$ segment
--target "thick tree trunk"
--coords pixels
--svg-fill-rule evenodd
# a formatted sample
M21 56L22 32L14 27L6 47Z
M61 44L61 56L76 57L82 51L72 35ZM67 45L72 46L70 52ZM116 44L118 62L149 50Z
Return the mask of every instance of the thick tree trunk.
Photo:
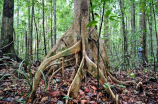
M14 31L13 28L13 23L14 7L14 0L4 0L3 9L3 14L2 23L1 32L1 36L0 40L1 38L0 42L1 40L0 44L1 50L4 52L2 53L7 53L11 54L9 56L15 60L17 60L17 57L15 53L14 47L13 32Z
M85 73L87 72L96 79L98 78L97 69L97 46L96 46L98 38L98 33L96 29L91 27L87 28L86 27L90 20L89 19L89 0L75 0L74 5L74 21L72 25L66 32L59 40L56 45L52 48L43 61L36 72L33 85L32 90L29 101L32 101L39 83L41 75L41 70L42 72L50 68L51 67L53 67L55 71L56 72L53 72L51 78L50 76L49 82L51 82L52 77L58 72L62 69L64 69L63 67L59 67L61 63L65 65L69 65L68 60L70 60L73 64L74 62L74 68L78 70L74 71L75 76L69 88L67 95L68 97L70 96L74 98L77 97L82 81L83 77L84 79L86 75ZM121 82L117 80L109 73L110 65L103 41L102 41L100 37L99 45L100 43L99 51L100 49L99 60L99 83L102 85L109 82L107 82L107 76L108 76L115 82L121 84L126 84L123 82ZM110 87L111 86L107 86L106 92L113 98L111 99L115 99L115 96ZM54 65L57 61L61 62L58 63ZM59 69L56 69L58 65ZM61 61L60 61L60 60L61 59L65 59ZM72 57L73 59L69 58ZM73 61L76 60L76 62ZM52 68L49 69L52 70ZM66 103L68 103L67 100Z

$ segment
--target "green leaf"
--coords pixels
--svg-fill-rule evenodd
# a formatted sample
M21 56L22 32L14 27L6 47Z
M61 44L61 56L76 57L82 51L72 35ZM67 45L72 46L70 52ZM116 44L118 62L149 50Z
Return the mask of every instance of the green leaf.
M2 98L4 97L0 97L0 100L4 99Z
M18 102L22 102L23 98L21 98L16 101Z
M117 85L117 86L122 88L126 88L126 86L121 85Z
M71 97L69 97L65 95L63 98L64 99L74 99Z
M96 21L92 21L88 23L86 27L87 28L91 26L91 25L96 26L93 24L99 23Z
M47 93L47 85L46 81L45 76L41 69L39 69L43 76L45 84L45 89Z
M101 2L105 2L110 0L101 0Z
M27 79L28 83L30 86L29 86L31 89L31 85L30 80L28 76L24 70L23 72L21 69L17 70L19 74L20 73Z
M111 14L111 10L108 10L105 15L105 19L106 18Z
M110 16L109 19L113 21L116 20L114 18L118 16Z
M11 76L13 74L7 74L3 75L0 79L0 80L4 80L2 79L7 76Z
M134 79L135 76L133 72L132 74L131 72L130 77L133 77Z

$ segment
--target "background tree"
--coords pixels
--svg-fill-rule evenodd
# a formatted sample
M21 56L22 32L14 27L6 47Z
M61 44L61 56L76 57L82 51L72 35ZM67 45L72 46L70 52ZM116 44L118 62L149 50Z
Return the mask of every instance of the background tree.
M147 60L147 53L146 40L146 20L145 15L146 17L145 12L146 1L144 0L142 1L140 1L140 14L141 12L140 19L140 28L142 39L140 39L140 44L142 41L143 47L143 55L146 62Z
M16 54L15 53L14 47L13 32L14 31L13 27L13 23L14 7L14 0L4 0L3 9L2 25L1 30L1 36L0 40L1 42L0 44L1 50L4 52L2 53L9 54L9 56L15 60L18 60L18 58Z
M54 46L56 43L56 0L54 0Z
M45 18L44 6L45 8L44 4L44 0L42 0L43 10L43 30L44 42L44 47L45 55L47 54L47 50L46 46L47 48L46 44L45 31L45 27L44 29L45 25L45 21L44 23L45 19L44 16Z

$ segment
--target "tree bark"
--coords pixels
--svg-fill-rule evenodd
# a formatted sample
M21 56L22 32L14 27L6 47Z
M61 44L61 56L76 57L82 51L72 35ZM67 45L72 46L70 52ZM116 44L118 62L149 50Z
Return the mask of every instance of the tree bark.
M132 48L134 56L136 56L136 52L137 54L136 49L136 43L135 30L136 30L135 27L136 29L135 24L135 0L132 0L132 10L131 14L132 18L131 21L132 33L133 37L134 35L134 39L132 43L133 50Z
M0 45L1 49L3 52L4 53L9 53L9 56L15 60L19 60L18 59L15 53L14 47L13 32L14 31L13 28L13 23L14 7L14 0L4 0L3 9L2 25L1 30L1 36L0 40L1 38L0 42L1 40Z
M30 35L31 33L31 27L30 23L31 25L30 16L30 0L28 0L28 36L27 34L28 38L28 56L30 56L31 47L30 49L31 45L30 47L31 41ZM30 60L30 57L29 58Z
M33 49L32 44L33 46L33 24L34 10L34 0L32 0L32 11L31 22L31 26L30 39L30 48L31 52L30 50L31 60L33 60Z
M47 55L47 51L46 44L45 34L44 23L45 23L44 20L45 20L44 17L44 0L42 0L43 8L43 30L44 42L44 47L45 55Z
M52 1L54 0L51 0L51 46L53 49L53 34L52 31L53 33L52 24Z
M39 55L38 57L39 53L38 50L39 44L38 39L39 41L39 36L37 26L35 19L35 18L34 16L34 21L36 29L37 36L36 34L37 38L37 44L36 42L37 46L36 52L37 56L37 60L39 60Z
M56 0L54 0L54 46L56 43Z
M140 13L141 11L142 15L140 15L140 27L142 39L140 39L140 42L144 43L143 44L143 56L144 60L142 60L147 62L147 53L146 40L146 24L145 11L145 7L146 3L145 0L141 1L140 4L141 8L140 6Z
M86 28L87 24L90 22L89 13L89 0L75 0L74 3L74 22L66 32L59 40L56 45L52 48L44 59L43 61L36 72L32 89L29 99L29 102L33 102L32 101L35 95L40 79L42 72L46 70L51 66L53 67L53 63L54 64L58 61L64 65L63 68L69 63L65 63L72 58L74 58L70 61L75 65L79 66L77 70L76 71L75 76L69 88L67 95L68 97L70 96L74 98L76 98L78 94L82 81L83 78L86 78L86 73L90 73L89 74L96 79L99 78L99 83L102 85L109 82L107 80L107 76L108 76L115 82L121 84L130 83L128 82L122 82L115 79L109 72L110 68L110 64L108 58L103 41L100 39L98 39L99 35L96 29L91 27ZM115 96L113 92L109 86L107 86L106 92L113 98L111 99L115 99ZM98 67L99 74L97 74L97 65L96 65L98 61L97 50L97 41L99 40L99 51L100 49L99 56L99 63ZM55 71L52 75L49 80L50 83L52 79L52 78L56 73L62 69L61 65L57 63L56 67L57 66L60 68L53 71ZM59 60L64 56L64 60ZM68 103L68 100L66 100L66 103ZM76 60L76 62L73 61Z
M157 56L157 63L158 63L158 34L157 34L157 29L156 26L157 26L157 22L156 22L156 15L155 15L155 10L153 6L154 6L153 0L152 0L152 8L153 8L154 20L155 21L154 23L155 23L156 40L157 40L156 42L157 42L157 46L156 49L157 49L156 57ZM158 64L157 65L158 65Z
M123 45L124 46L123 48L124 50L123 49L124 53L123 57L124 59L124 64L125 68L127 65L127 61L126 56L128 51L127 48L127 42L126 31L125 27L124 14L124 0L120 0L119 4L120 2L120 6L122 18L121 17L122 23L122 28L123 38L123 42L124 40Z
M19 33L19 0L17 0L18 9L17 12L18 10L17 17L17 33ZM19 53L19 35L18 37L19 34L16 35L18 36L15 36L17 40L17 56Z
M150 7L150 16L148 17L150 17L149 21L149 25L150 35L150 47L151 45L150 49L151 47L151 51L150 55L153 56L154 55L153 52L153 41L152 43L153 39L152 41L153 33L152 34L153 30L152 28L153 26L153 22L152 24L153 20L152 9L152 1L149 3Z

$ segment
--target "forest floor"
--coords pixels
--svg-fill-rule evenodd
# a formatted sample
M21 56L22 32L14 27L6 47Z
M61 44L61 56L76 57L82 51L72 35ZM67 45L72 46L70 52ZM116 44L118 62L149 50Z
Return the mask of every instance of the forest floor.
M53 77L52 81L48 87L47 85L47 93L45 87L46 83L42 76L41 80L38 88L36 92L36 97L33 103L47 104L63 104L65 103L65 99L69 99L69 104L97 104L97 99L99 104L114 104L116 103L112 100L111 101L111 96L108 96L105 91L106 86L107 86L106 82L104 87L100 85L97 92L97 80L92 77L93 76L87 75L87 76L82 82L82 84L79 91L78 97L74 99L71 98L66 96L67 93L70 85L71 84L70 79L72 71L72 70L73 69L69 68L65 69L65 76L66 77L62 78L61 74L58 74ZM138 68L132 70L117 72L119 71L113 71L113 73L112 73L114 77L121 81L126 81L133 80L138 83L138 82L142 82L143 90L141 86L136 90L136 84L126 84L125 86L116 84L108 79L110 83L108 85L110 85L112 89L113 92L119 96L119 104L158 104L158 83L156 79L154 79L154 75L155 75L154 71L153 71L148 68L142 68L138 67ZM18 68L15 70L11 67L10 66L6 66L6 67L0 70L0 104L6 104L10 103L14 104L21 103L27 103L28 97L29 97L30 89L29 85L31 85L31 81L32 79L29 73L22 73L22 71L17 72L17 70L22 68ZM34 76L35 70L38 68L34 67L30 67L32 68L31 70L32 76ZM158 78L158 71L156 74L156 78Z

